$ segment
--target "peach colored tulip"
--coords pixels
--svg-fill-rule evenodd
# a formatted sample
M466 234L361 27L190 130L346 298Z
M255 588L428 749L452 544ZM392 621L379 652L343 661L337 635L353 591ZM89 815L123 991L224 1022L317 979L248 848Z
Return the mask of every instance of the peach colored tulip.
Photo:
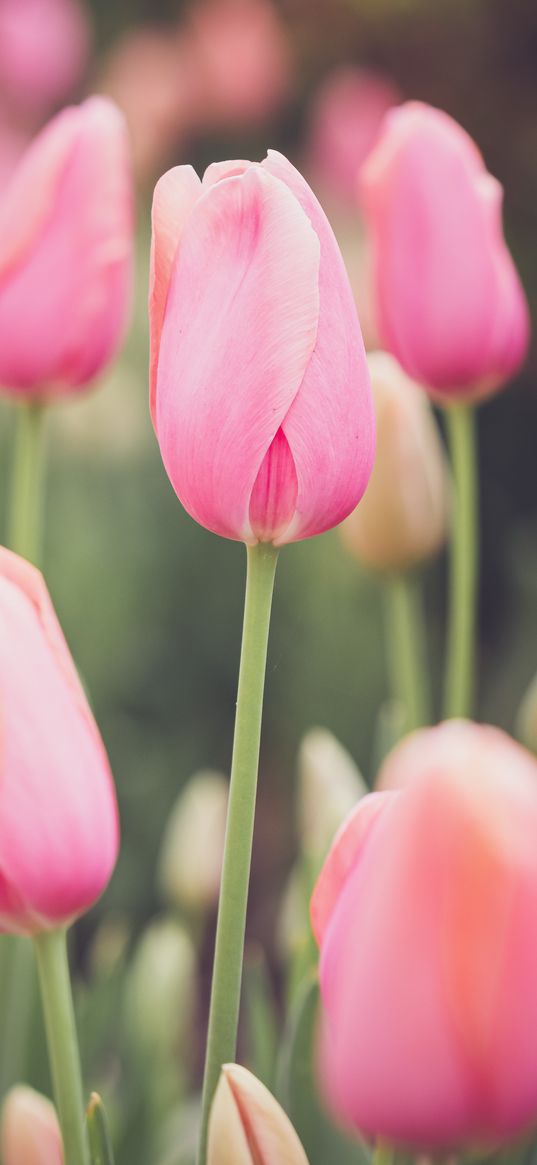
M388 114L381 135L362 172L363 206L370 232L372 253L372 282L380 344L395 355L409 376L445 396L483 396L499 388L519 368L527 349L529 328L527 307L521 285L502 233L502 187L487 171L477 147L463 129L445 113L414 101Z
M341 526L341 536L346 547L365 566L378 571L402 571L418 565L439 550L447 535L449 507L449 478L445 455L429 402L421 390L402 370L394 358L383 352L375 352L368 355L377 422L377 455L370 484L362 502Z
M63 1165L63 1149L58 1119L53 1104L42 1095L25 1085L17 1085L10 1090L3 1103L0 1124L0 1146L3 1165Z
M151 411L166 470L183 505L195 519L216 533L251 544L267 540L279 545L322 532L342 520L361 498L370 474L374 451L374 424L367 367L358 320L344 266L328 221L305 181L283 156L271 151L261 164L238 161L211 165L201 182L191 167L171 169L157 184L153 207L153 242L150 302L151 342Z
M31 934L68 923L91 906L105 888L115 863L118 847L118 825L115 795L106 754L40 574L21 558L0 547L0 704L2 711L2 744L0 764L0 931Z
M82 76L88 60L90 44L90 32L86 9L78 0L0 0L0 92L18 114L28 117L34 126L45 119L53 108L68 97Z
M208 1139L207 1165L308 1165L307 1159L299 1139L286 1114L265 1086L249 1071L237 1064L227 1064L223 1067L211 1110Z
M60 113L32 143L0 197L0 384L19 395L44 397L65 394L82 387L100 372L117 350L123 336L130 297L132 254L132 197L125 130L122 117L112 103L102 98L94 98Z
M377 1135L417 1148L434 1149L501 1142L525 1131L537 1118L537 820L537 761L499 729L453 721L408 736L387 759L380 777L389 790L366 797L344 825L329 854L312 898L312 922L321 950L320 977L324 1011L320 1058L321 1075L332 1107L342 1120L370 1136Z

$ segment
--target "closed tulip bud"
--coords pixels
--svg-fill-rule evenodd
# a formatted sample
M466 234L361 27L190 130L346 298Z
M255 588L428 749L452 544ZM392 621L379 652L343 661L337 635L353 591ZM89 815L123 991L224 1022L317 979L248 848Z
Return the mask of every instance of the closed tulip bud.
M64 395L80 389L94 378L117 351L124 333L130 297L132 256L132 196L124 121L116 107L105 98L94 98L60 113L31 144L0 198L0 383L19 397L48 397Z
M183 505L197 521L218 534L250 544L265 541L280 545L319 533L337 524L354 508L364 491L370 474L374 450L374 424L367 367L358 320L343 262L328 221L305 181L284 157L271 151L261 164L239 161L210 165L201 182L190 166L170 170L157 184L153 206L153 238L150 304L151 342L151 411L166 471Z
M265 1086L245 1068L234 1064L227 1064L223 1068L213 1102L209 1121L207 1165L308 1165L306 1156L298 1137L286 1114Z
M497 1144L521 1134L537 1120L537 845L537 761L499 729L452 721L408 736L387 759L380 774L386 791L366 796L341 830L324 865L312 901L312 924L321 949L320 981L324 1012L320 1059L323 1084L333 1109L343 1121L365 1133L424 1150Z
M118 848L118 821L115 794L106 753L40 574L21 558L0 547L0 704L2 711L2 746L0 762L0 930L28 935L69 923L92 905L104 890L115 864Z
M480 397L496 390L519 368L527 349L529 333L528 310L518 275L504 240L502 228L502 187L487 171L479 151L467 133L445 113L418 102L410 102L387 114L377 145L362 170L363 206L370 232L372 251L372 287L381 345L395 355L409 376L445 397Z
M146 928L137 946L127 979L125 993L125 1018L131 1041L137 1045L143 1056L171 1058L178 1052L182 1035L189 1025L193 1011L195 987L195 954L192 941L184 928L173 919L163 918L153 922Z
M449 504L449 480L446 458L428 400L415 383L408 378L394 358L384 352L375 352L368 357L377 422L377 455L370 484L362 502L340 528L345 546L366 566L372 570L399 571L418 565L439 550L447 535Z
M59 1124L54 1107L50 1101L30 1087L18 1085L10 1090L3 1103L0 1125L0 1145L3 1165L63 1165L63 1151Z
M308 855L318 858L324 857L336 831L353 806L367 791L367 787L357 767L349 754L331 732L317 727L309 731L302 740L299 753L299 771L298 804L299 834L302 849Z
M158 878L161 889L170 903L194 913L210 909L217 903L223 860L229 782L223 774L209 770L196 773L179 795L168 819L160 853Z

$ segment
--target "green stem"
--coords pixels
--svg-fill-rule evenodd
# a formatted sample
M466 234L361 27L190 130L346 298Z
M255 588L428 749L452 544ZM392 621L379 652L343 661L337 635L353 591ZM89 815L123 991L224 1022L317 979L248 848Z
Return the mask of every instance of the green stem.
M8 544L12 550L38 565L41 556L42 490L44 471L44 420L47 406L43 401L31 401L18 405L17 429L12 470L8 535Z
M248 892L255 808L264 686L271 604L278 552L271 544L261 543L247 549L248 560L245 604L226 836L218 915L203 1090L202 1115L198 1165L205 1165L209 1112L223 1063L235 1061Z
M372 1165L392 1165L395 1156L393 1146L390 1142L379 1137L376 1142L372 1158Z
M386 641L388 664L392 693L404 710L404 729L409 732L430 722L430 705L427 666L425 634L420 581L410 573L393 574L385 584L387 636Z
M472 715L474 684L475 625L478 563L478 494L475 411L473 404L455 404L446 407L445 411L452 462L454 485L453 537L451 550L447 656L444 713L446 718L467 717Z
M67 950L67 936L64 928L37 934L34 940L55 1098L63 1140L65 1165L89 1165L89 1149L84 1122L84 1110L83 1089L69 970Z

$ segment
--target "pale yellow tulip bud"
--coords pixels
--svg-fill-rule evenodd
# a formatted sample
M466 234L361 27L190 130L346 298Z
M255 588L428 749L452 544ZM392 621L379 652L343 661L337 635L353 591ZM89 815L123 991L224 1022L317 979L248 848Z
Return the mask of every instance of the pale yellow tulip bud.
M332 733L325 729L314 728L305 735L300 746L298 762L299 781L298 788L298 830L302 850L307 856L323 859L326 854L341 823L360 798L369 791L353 759Z
M206 770L195 774L181 792L170 814L162 843L158 875L161 890L169 901L180 908L196 913L209 909L217 903L223 858L228 796L228 781L222 773Z
M49 1100L31 1088L24 1085L17 1085L7 1093L2 1109L0 1132L0 1145L3 1165L63 1165L63 1151L60 1129L54 1106Z
M212 1105L209 1123L207 1165L308 1165L307 1159L299 1139L288 1117L265 1086L245 1068L233 1064L223 1065L219 1082Z
M348 550L368 568L381 571L401 571L419 564L439 550L447 536L449 512L449 476L446 458L427 395L403 371L393 357L382 351L368 355L377 422L377 455L371 479L365 495L357 508L340 527L343 540Z
M189 1027L194 1008L196 963L193 942L186 930L175 919L163 918L151 922L144 932L136 947L126 982L124 997L125 1019L132 1040L145 1056L165 1057L174 1055L184 1039Z

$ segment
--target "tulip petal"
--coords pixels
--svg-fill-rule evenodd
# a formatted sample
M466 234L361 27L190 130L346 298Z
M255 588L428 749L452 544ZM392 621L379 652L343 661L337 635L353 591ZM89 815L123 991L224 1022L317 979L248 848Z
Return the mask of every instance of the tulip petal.
M178 496L191 516L216 533L249 542L255 541L249 517L250 498L261 464L299 389L316 339L319 308L319 242L306 215L285 185L254 164L244 174L223 180L208 188L193 209L172 273L158 363L156 403L156 427L164 463Z
M155 187L152 209L152 238L150 264L149 308L150 330L150 408L152 420L156 423L155 403L157 370L161 335L170 279L174 260L186 220L201 193L201 181L192 166L185 165L172 168L160 178Z
M298 393L283 422L283 428L295 461L298 479L297 511L291 526L279 540L287 542L319 533L341 521L357 504L365 489L373 464L375 427L368 372L357 313L343 260L328 220L313 193L298 171L280 154L270 150L262 165L264 169L287 185L301 204L320 241L321 253L319 281L319 325L315 347Z
M208 1165L308 1165L307 1159L299 1139L288 1117L269 1091L250 1071L236 1064L225 1064L223 1068L212 1108L209 1129Z

